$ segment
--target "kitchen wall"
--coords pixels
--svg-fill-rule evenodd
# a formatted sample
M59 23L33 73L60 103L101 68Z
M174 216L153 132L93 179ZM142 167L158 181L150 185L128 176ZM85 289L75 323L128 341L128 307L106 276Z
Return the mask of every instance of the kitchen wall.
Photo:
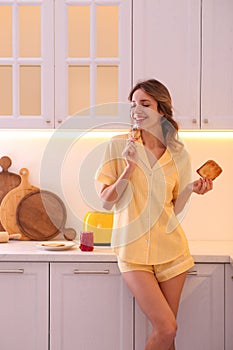
M92 210L102 210L93 181L95 171L101 160L105 146L105 142L114 134L110 132L95 132L91 133L56 131L0 130L0 156L8 155L12 160L12 165L9 171L18 173L21 167L27 167L30 172L29 180L31 184L58 194L64 200L68 214L66 227L74 227L78 232L82 230L82 221L87 211ZM233 207L232 203L233 193L232 175L233 171L232 155L233 149L233 132L210 132L196 131L194 132L181 132L181 137L185 143L192 157L194 178L199 178L195 171L203 162L209 159L214 159L223 167L223 173L214 182L214 190L203 196L193 194L190 202L188 211L183 221L183 226L189 240L233 240Z

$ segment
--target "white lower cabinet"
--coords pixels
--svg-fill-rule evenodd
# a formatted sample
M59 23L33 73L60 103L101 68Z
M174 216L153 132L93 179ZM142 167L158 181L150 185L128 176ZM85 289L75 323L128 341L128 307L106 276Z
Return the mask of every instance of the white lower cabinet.
M51 263L33 262L0 262L0 349L7 350L110 350L143 350L152 327L139 308L124 282L119 271L117 264L104 262L89 263L57 262ZM178 332L176 340L176 350L233 350L233 267L229 264L197 264L189 273L183 290L178 317Z
M0 349L5 350L48 350L48 333L49 305L48 301L49 291L49 267L48 263L40 263L0 262Z
M123 281L116 263L52 263L50 273L51 277L50 284L50 308L51 312L50 323L50 350L89 350L93 349L98 350L133 350L133 298Z
M229 264L226 264L225 267L225 350L232 350L233 348L233 266Z
M224 350L224 264L196 264L194 268L188 274L183 291L178 316L178 331L176 341L177 350ZM136 304L135 315L135 350L140 350L144 349L148 337L151 331L151 326ZM232 301L233 299L233 287L232 289ZM225 349L228 350L233 349L233 347ZM231 313L231 320L233 318Z

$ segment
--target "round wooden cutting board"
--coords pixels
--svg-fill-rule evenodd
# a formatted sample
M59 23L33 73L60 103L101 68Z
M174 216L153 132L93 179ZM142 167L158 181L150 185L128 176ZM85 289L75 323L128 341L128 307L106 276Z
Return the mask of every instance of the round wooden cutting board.
M19 233L19 229L16 220L16 212L18 204L24 196L31 192L39 189L36 187L31 185L28 180L29 172L27 168L22 168L20 171L21 183L15 188L6 194L2 201L0 208L0 218L2 225L7 232L11 234ZM28 238L22 234L21 240L28 240Z
M31 240L48 240L53 238L63 231L66 221L67 216L66 209L61 199L55 194L51 192L43 190L35 191L30 193L23 198L18 205L16 215L17 224L21 232Z
M20 175L13 173L8 171L12 163L11 159L6 156L4 156L0 158L0 166L2 169L2 171L0 171L0 203L1 203L3 199L9 191L10 191L19 185L21 181L21 179ZM0 221L0 231L4 231L4 228Z

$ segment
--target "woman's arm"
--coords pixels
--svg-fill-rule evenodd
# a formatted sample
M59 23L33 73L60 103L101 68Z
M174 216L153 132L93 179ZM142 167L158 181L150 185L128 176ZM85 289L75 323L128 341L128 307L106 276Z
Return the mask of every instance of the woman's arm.
M193 192L198 194L202 194L202 195L213 189L213 184L212 180L200 178L200 179L195 181L192 183L188 184L185 188L179 195L175 202L174 209L174 211L176 215L180 213L183 209L188 200Z
M133 170L130 166L126 166L126 167L121 175L117 180L116 182L111 185L109 185L103 184L101 189L100 192L100 197L102 201L104 209L111 210L113 206L120 198L124 192L128 184L131 175Z
M138 158L137 151L134 139L129 139L125 148L122 155L126 160L126 166L124 170L118 179L111 185L103 184L100 190L100 197L103 203L103 209L111 210L113 206L120 198L124 192L129 182L129 180L136 166L136 163Z

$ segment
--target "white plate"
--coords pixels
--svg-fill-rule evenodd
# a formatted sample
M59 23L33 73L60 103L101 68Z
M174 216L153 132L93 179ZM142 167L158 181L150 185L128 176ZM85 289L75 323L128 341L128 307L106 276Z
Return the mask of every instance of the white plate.
M43 249L46 250L50 250L57 251L70 249L70 248L75 246L77 244L74 242L70 241L66 242L62 241L50 241L52 242L44 241L46 242L41 242L37 244L38 247Z

